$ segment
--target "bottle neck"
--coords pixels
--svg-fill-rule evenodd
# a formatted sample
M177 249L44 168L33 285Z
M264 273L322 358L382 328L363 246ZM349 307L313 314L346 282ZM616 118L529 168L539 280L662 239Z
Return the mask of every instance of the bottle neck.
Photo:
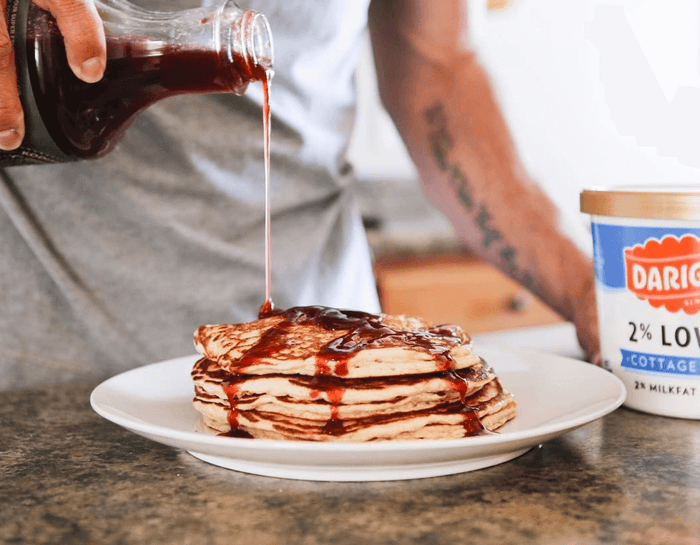
M272 36L268 21L263 14L250 10L241 12L233 0L227 0L217 12L214 32L218 37L217 50L226 56L229 62L234 62L237 56L244 60L249 71L257 80L271 79L273 71L274 54Z

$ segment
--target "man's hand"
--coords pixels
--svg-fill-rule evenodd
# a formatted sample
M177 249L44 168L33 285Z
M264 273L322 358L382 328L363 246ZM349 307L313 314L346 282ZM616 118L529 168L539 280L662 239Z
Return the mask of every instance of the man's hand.
M597 309L596 302L594 276L588 275L590 281L585 284L582 292L574 304L573 322L576 328L578 340L581 346L586 354L588 361L600 366L602 362L600 351L600 346Z
M33 0L37 6L50 12L56 20L61 33L65 40L68 62L76 76L86 82L91 83L101 80L106 64L106 47L103 26L92 0ZM13 47L9 35L5 18L6 0L0 0L0 150L15 150L22 142L24 135L24 116L19 97Z

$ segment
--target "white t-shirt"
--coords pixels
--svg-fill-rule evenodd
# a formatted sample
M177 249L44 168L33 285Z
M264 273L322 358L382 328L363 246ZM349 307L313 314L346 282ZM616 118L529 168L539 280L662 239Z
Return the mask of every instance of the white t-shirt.
M260 84L252 84L244 96L222 95L181 96L164 100L141 113L116 150L102 159L69 164L15 167L0 173L0 389L74 380L99 379L134 366L192 353L192 332L201 324L253 320L264 300L264 182ZM355 198L352 169L344 157L355 116L354 73L366 24L368 0L258 0L238 2L267 15L275 43L275 76L272 83L272 300L278 308L314 304L371 311L379 310L369 251ZM158 1L142 2L152 8Z

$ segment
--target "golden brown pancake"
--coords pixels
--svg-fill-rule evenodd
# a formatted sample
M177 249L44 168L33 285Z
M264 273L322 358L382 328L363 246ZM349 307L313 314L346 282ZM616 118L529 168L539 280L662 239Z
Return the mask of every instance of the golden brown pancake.
M275 439L357 442L379 440L458 438L499 429L516 415L516 402L503 388L491 368L473 352L470 338L457 326L433 326L418 319L331 309L323 307L297 307L247 323L201 326L194 335L195 346L203 356L192 369L195 392L194 404L208 427L220 433Z

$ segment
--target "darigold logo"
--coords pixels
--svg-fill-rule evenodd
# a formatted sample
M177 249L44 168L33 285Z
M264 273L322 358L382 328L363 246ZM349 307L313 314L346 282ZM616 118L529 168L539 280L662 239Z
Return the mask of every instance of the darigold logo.
M648 301L655 309L663 306L671 312L682 310L688 314L696 314L700 309L700 239L690 234L679 239L674 236L666 236L660 241L656 239L648 239L645 244L624 249L627 288L639 298Z

